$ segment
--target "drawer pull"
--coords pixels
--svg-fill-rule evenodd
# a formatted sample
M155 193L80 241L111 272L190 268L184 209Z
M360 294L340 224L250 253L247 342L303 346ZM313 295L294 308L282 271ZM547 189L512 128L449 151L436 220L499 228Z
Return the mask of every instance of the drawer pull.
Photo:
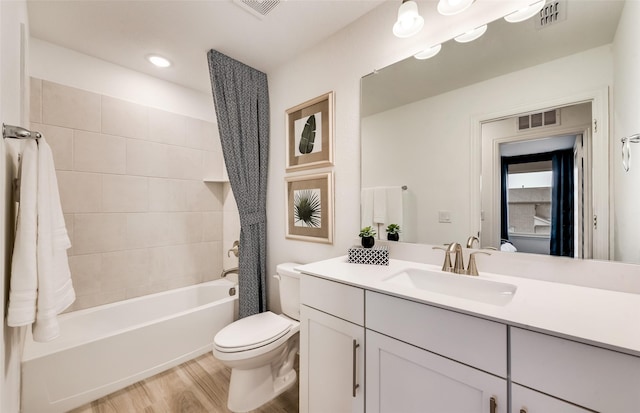
M355 339L353 341L353 364L352 385L352 395L355 399L356 395L356 391L359 387L356 376L357 374L357 362L356 364L357 356L357 350L359 347L359 345Z
M497 402L495 397L491 397L490 400L490 413L496 413L497 406Z
M521 408L519 412L520 413L527 413L527 410L525 408Z

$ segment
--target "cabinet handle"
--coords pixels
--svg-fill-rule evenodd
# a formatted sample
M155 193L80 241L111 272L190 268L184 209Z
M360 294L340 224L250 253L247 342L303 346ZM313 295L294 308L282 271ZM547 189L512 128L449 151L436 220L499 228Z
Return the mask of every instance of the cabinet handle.
M352 395L355 399L356 395L356 389L359 388L359 384L357 382L357 377L356 379L357 371L357 365L356 361L357 357L357 350L359 347L359 345L355 339L353 341L353 363L352 384Z
M490 400L490 413L496 413L497 406L497 402L495 397L491 397Z
M519 413L527 413L527 410L525 408L521 408Z

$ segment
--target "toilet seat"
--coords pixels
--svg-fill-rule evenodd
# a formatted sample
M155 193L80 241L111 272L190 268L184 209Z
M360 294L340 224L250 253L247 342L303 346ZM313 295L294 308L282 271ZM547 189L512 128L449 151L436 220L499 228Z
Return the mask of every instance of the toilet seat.
M272 312L268 311L266 312L257 314L241 319L230 324L218 332L214 338L214 346L219 351L225 353L241 352L254 349L265 346L276 341L287 334L293 326L292 321L283 316L277 315Z

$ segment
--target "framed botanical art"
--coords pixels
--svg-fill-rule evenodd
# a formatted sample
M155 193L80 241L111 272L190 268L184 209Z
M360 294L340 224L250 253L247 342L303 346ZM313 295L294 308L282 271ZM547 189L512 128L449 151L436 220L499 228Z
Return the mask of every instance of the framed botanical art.
M329 166L333 164L333 124L334 96L332 91L328 93L289 109L286 112L287 159L286 166L287 171L310 168Z
M333 240L333 172L328 172L319 174L285 177L286 191L286 238L332 244Z

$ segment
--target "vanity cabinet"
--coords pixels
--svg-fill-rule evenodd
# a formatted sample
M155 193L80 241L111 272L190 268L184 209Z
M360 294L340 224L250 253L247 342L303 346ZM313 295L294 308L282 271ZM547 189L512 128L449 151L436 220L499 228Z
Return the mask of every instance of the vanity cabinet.
M364 345L365 341L364 316L364 290L350 286L309 276L302 274L300 294L301 305L300 324L300 411L304 413L323 413L364 412Z
M640 412L640 358L625 354L565 339L518 328L511 327L511 371L513 395L512 412L519 413L521 409L529 413L554 411L571 412L595 411L606 413ZM547 406L565 406L561 400L574 406L554 410ZM523 386L532 390L524 392Z
M401 412L410 413L434 412L507 413L507 387L506 380L392 338L367 330L366 337L367 376L366 403L368 413L384 412L389 413Z
M426 412L507 413L507 333L505 325L383 294L366 291L366 354L367 358L366 381L367 412L373 413L384 412Z

